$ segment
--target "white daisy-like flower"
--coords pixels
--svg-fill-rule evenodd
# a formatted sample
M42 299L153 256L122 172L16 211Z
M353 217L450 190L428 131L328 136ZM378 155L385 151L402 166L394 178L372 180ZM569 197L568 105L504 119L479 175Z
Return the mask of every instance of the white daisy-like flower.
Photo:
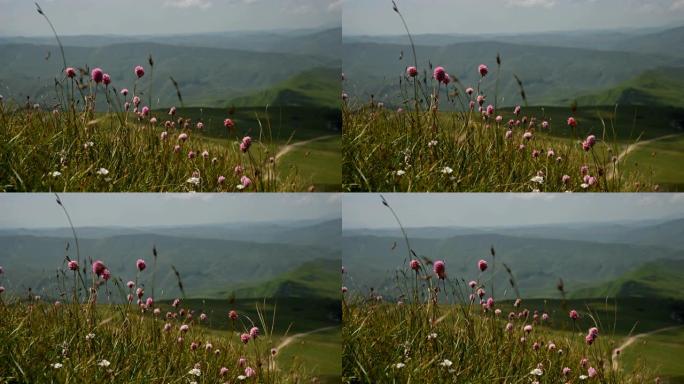
M242 381L246 379L248 377L244 375L240 375L236 377L238 378L237 379Z
M62 173L58 171L55 171L51 173L51 176L56 178L57 177L61 176L62 174Z
M398 170L394 173L398 176L403 176L406 172L403 170Z
M580 375L579 378L581 380L585 380L589 377L586 375Z
M427 340L429 340L436 339L437 337L437 333L431 333L427 336Z
M395 368L400 369L406 366L405 365L404 363L398 363L394 365Z
M105 176L109 174L109 170L108 170L105 168L100 168L96 173L99 175L101 175Z
M188 373L188 374L193 375L198 377L201 376L201 372L200 369L196 368L192 368Z
M449 368L450 367L453 365L453 362L447 359L444 359L440 364L441 366Z
M585 183L583 183L579 186L581 186L581 188L586 189L589 187L589 184Z
M433 140L428 143L428 147L433 147L438 145L438 141L437 140Z
M239 184L235 187L239 190L243 190L245 187L243 184Z
M95 334L94 333L91 333L87 334L85 338L86 340L90 340L95 338Z
M55 369L58 369L63 367L64 366L60 363L54 363L49 365L51 366L51 367Z
M112 364L107 360L104 359L102 360L98 363L99 366L104 367L105 367L105 368L110 366Z
M451 174L453 173L453 169L447 166L443 167L445 168L442 168L441 172L444 174Z
M199 185L200 183L200 178L198 177L191 177L187 180L187 184L188 183L196 185Z
M530 375L534 375L539 376L543 375L543 371L539 368L534 368L530 373Z
M94 146L94 142L90 141L89 141L85 143L84 144L84 149L86 149L90 147L93 147Z
M544 183L544 177L538 175L530 179L530 181L535 183L542 184Z

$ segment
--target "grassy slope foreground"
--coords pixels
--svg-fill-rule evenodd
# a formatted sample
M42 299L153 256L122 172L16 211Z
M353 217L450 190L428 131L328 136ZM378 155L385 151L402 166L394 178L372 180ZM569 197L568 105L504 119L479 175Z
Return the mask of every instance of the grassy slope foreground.
M397 382L440 383L454 382L487 383L496 382L519 383L589 382L600 383L652 383L657 377L672 377L670 370L677 364L671 357L653 365L653 359L646 361L622 356L615 351L632 332L648 332L677 324L672 311L682 312L681 303L658 299L578 300L520 300L516 276L498 260L494 250L480 261L463 267L443 263L423 254L421 249L410 248L400 268L396 270L395 291L392 298L385 298L373 289L360 291L352 288L343 299L343 331L344 343L343 374L346 382ZM503 297L495 297L493 276L497 270L508 273L509 279ZM348 269L343 282L353 288L357 269ZM558 289L565 296L562 284Z
M175 307L154 303L150 292L141 292L139 304L132 303L136 288L130 288L131 302L122 304L101 305L97 302L108 302L113 290L125 293L128 289L118 277L111 281L105 272L97 276L79 271L64 271L61 275L64 289L61 301L49 302L33 296L27 301L2 298L0 311L3 321L0 325L0 379L4 382L30 383L37 382L111 382L118 383L147 382L151 383L186 382L208 383L245 380L249 382L282 383L298 382L308 374L296 364L287 369L279 369L277 345L271 333L271 323L262 314L252 317L239 312L224 332L217 335L202 325L210 320L204 314L183 303ZM85 295L86 284L91 284L92 294ZM221 317L226 318L231 307L225 307Z
M349 100L344 109L343 188L350 191L624 191L681 190L682 181L674 166L684 158L681 148L667 151L661 160L639 157L620 156L628 146L650 138L682 133L681 84L684 75L679 58L667 55L660 48L657 55L618 51L617 47L602 50L550 45L564 40L551 34L537 38L547 40L526 45L495 41L469 41L454 43L464 36L419 36L409 49L404 44L406 38L351 39L343 48L346 96ZM601 105L620 105L616 113L603 113L602 117L588 116L587 112L612 109ZM596 136L598 144L585 152L581 145L591 134ZM433 71L441 65L450 75L436 82ZM664 47L657 38L640 39L641 44ZM565 108L560 115L558 105L571 105L576 97L580 108ZM524 106L519 116L510 116L516 103ZM667 36L681 37L681 29L669 31ZM416 65L418 71L410 76L406 71L407 67ZM482 63L489 65L488 71L480 72L478 66ZM401 109L404 114L378 108L382 104L392 110ZM567 121L572 116L578 125L570 127ZM636 119L645 112L649 116L646 121ZM655 152L649 143L642 146ZM616 68L615 62L626 64ZM591 45L591 38L582 43Z

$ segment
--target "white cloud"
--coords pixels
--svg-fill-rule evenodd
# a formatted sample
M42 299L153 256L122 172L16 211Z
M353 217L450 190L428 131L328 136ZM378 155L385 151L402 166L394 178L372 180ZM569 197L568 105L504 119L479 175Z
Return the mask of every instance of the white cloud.
M334 12L342 9L344 0L331 0L331 1L328 7L328 11L330 12Z
M556 0L506 0L507 6L528 7L540 7L551 8L556 4Z
M168 0L165 2L165 6L177 8L195 8L206 9L212 6L211 1L207 0Z

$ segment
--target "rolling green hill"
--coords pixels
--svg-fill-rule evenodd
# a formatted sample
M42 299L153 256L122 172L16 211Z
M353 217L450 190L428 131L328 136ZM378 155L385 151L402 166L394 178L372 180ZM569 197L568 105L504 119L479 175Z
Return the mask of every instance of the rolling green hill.
M323 259L318 259L303 263L293 270L283 273L272 278L253 283L252 282L235 285L230 285L223 289L216 290L203 293L199 296L210 298L225 298L233 295L237 298L260 298L269 297L310 298L315 297L336 300L340 298L340 272L341 264L339 260Z
M646 71L634 78L624 82L615 87L591 94L578 97L578 105L612 105L616 104L623 105L663 106L684 108L684 68L660 68Z
M646 263L614 280L575 291L572 296L578 298L628 297L637 298L649 297L669 299L684 300L684 281L682 277L684 273L684 260L660 260L653 262Z
M237 106L261 106L265 105L274 106L319 106L334 109L340 108L340 102L341 86L339 80L341 70L337 68L315 68L300 73L267 89L262 90L231 100L230 104Z

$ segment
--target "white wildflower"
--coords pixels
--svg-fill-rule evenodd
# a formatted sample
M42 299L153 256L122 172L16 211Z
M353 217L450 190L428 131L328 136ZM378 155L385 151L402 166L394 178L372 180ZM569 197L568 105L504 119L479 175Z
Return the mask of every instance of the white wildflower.
M440 364L441 366L449 368L450 367L453 365L453 362L447 359L444 359Z
M109 174L109 171L105 168L101 168L96 172L98 175L102 175L105 176Z
M95 338L95 334L94 333L91 333L87 334L85 338L86 340L90 340Z
M585 380L589 377L586 375L580 375L579 378L581 380Z
M447 166L444 166L446 167L442 168L441 172L444 174L451 174L453 173L453 169Z
M534 368L530 373L530 375L534 375L539 376L543 375L543 371L539 368Z
M403 176L406 172L403 170L398 170L394 173L398 176Z
M199 185L200 183L200 178L198 177L192 176L194 177L190 177L187 181L187 183L193 184L195 185Z
M404 363L396 363L394 367L398 369L400 369L406 366L405 365Z
M62 174L62 173L58 171L55 171L51 173L51 176L56 178L57 177L61 176Z
M49 365L51 366L51 367L55 369L58 369L63 367L64 366L60 363L54 363Z
M437 333L432 333L427 336L427 340L429 340L436 339L437 337Z
M104 367L109 367L111 363L107 360L104 359L102 360L98 363L99 366Z
M243 190L245 187L243 184L239 184L235 187L239 190Z
M192 368L188 373L188 374L193 375L198 377L201 376L201 372L200 369L196 368Z
M438 141L437 140L433 140L428 143L428 147L433 147L438 145Z
M589 187L589 184L585 183L583 183L579 186L581 186L581 188L586 189Z
M539 175L538 175L534 177L529 181L540 184L543 184L544 180L544 177Z
M236 378L239 380L241 380L241 381L246 379L248 377L244 375L240 375Z

